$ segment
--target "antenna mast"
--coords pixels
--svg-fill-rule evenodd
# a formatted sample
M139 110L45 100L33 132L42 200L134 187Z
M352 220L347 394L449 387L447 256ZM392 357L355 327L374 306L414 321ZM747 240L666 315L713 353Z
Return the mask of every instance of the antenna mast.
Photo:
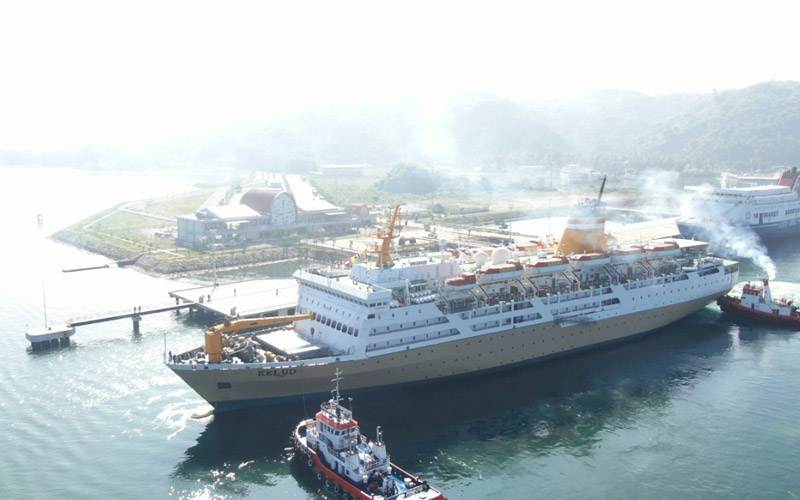
M604 175L601 186L599 194L597 200L598 205L600 204L604 189L607 177L608 176Z

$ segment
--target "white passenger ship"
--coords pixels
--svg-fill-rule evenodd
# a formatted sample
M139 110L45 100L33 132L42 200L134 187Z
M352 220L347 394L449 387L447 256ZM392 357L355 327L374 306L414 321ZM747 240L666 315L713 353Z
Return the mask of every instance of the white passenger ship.
M790 170L783 171L776 184L735 188L712 188L701 186L687 186L683 189L689 195L687 201L682 208L682 214L677 223L681 235L686 238L694 238L713 242L715 234L719 233L721 224L735 228L750 228L764 241L791 237L800 234L800 174L795 167Z
M389 226L380 231L375 261L355 264L349 274L319 269L299 270L294 275L298 283L298 317L232 320L207 329L205 345L170 358L166 365L217 410L327 394L331 373L337 368L348 374L342 388L354 392L456 377L512 367L621 340L661 328L687 316L727 293L738 282L739 263L707 255L707 243L688 240L662 240L627 248L608 248L599 198L583 200L569 220L557 250L523 255L501 248L483 252L483 258L465 262L445 253L394 260L389 251L400 206L395 208ZM497 279L480 279L482 269L506 269L494 273ZM290 325L272 330L260 330L265 324L293 321ZM453 286L453 279L466 273L468 286Z

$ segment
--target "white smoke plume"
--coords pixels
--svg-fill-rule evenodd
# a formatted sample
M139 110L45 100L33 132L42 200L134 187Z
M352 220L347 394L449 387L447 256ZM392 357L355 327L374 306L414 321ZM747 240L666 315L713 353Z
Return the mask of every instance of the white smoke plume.
M643 177L648 180L643 183L640 192L640 198L653 204L652 208L661 209L666 201L673 211L680 206L681 217L700 218L712 228L708 237L711 250L717 253L734 258L748 258L761 268L770 279L775 279L776 268L765 247L756 233L750 228L735 226L729 223L726 211L731 207L723 207L715 203L706 203L702 201L703 191L710 191L712 187L704 184L698 194L698 198L694 198L682 189L677 188L679 177L676 172L659 172L647 171Z
M724 255L729 255L742 258L749 258L764 271L770 280L774 280L776 275L776 266L767 253L767 250L756 233L749 228L737 227L724 223L719 223L711 236L710 246L715 251Z
M683 195L683 189L679 187L680 175L677 171L645 170L638 175L639 183L638 189L640 204L644 204L643 208L650 210L669 212L673 212L678 208L673 201L680 199Z

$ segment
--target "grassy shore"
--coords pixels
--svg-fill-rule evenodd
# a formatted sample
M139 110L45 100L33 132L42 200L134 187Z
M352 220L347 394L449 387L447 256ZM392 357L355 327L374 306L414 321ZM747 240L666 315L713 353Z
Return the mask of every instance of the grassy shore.
M254 265L289 259L305 259L323 263L332 262L346 258L354 252L373 246L374 234L350 235L327 241L304 241L297 238L290 238L277 242L216 250L216 254L175 246L177 216L196 212L217 192L210 188L185 194L123 203L91 216L54 234L54 239L103 255L114 261L122 261L136 258L135 266L146 273L157 275L174 275L209 270L215 264L218 269ZM551 213L565 214L576 194L573 189L546 191L530 189L510 189L500 192L438 194L434 196L404 196L382 192L375 188L376 175L368 175L362 178L348 179L315 178L314 183L319 191L338 205L345 206L351 202L364 202L389 206L400 201L416 207L415 222L428 222L439 227L472 228L527 218L547 216ZM617 206L629 205L635 198L635 192L608 192L605 199ZM428 243L423 242L417 247L397 248L406 252L425 249ZM581 194L595 196L594 190Z

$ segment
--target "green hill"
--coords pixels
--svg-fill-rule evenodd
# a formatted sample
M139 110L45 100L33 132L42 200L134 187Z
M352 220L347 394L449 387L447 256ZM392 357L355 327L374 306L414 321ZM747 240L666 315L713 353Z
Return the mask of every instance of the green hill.
M490 95L460 95L432 104L413 100L348 108L309 109L278 119L220 131L213 136L131 150L92 144L71 152L0 151L0 164L65 165L99 169L130 168L169 168L202 169L235 168L243 170L308 171L324 163L353 163L388 166L397 164L450 165L457 168L496 167L538 164L558 167L572 162L614 173L629 168L663 168L698 171L766 169L778 165L796 165L800 156L800 83L771 81L742 89L700 94L675 94L660 96L613 90L592 93L580 99L553 101L517 101Z

